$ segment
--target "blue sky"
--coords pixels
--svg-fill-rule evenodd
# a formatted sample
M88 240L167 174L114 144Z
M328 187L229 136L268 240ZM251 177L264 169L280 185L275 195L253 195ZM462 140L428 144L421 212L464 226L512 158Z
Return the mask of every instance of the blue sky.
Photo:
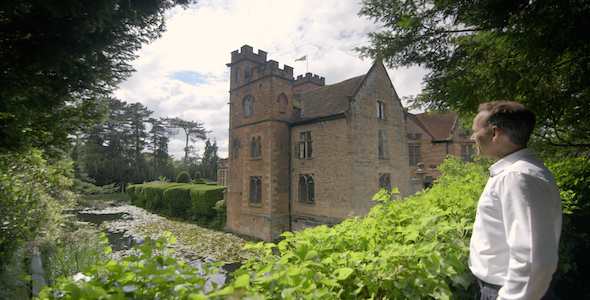
M367 33L381 30L379 24L358 15L361 5L358 0L290 0L202 0L186 9L176 8L168 13L167 30L160 39L144 47L138 52L139 58L132 63L137 71L127 80L120 85L114 96L128 103L140 102L154 112L153 117L177 117L201 123L210 131L209 138L217 140L219 157L227 157L228 133L229 69L225 64L230 62L230 53L244 45L251 45L256 53L259 49L267 52L267 59L278 61L281 68L286 64L294 68L294 76L303 74L307 71L326 78L326 85L367 73L373 61L366 59L362 60L353 48L369 44ZM419 94L426 70L416 68L388 70L399 97ZM169 145L169 153L178 159L183 157L184 138L180 135L173 138ZM195 143L199 154L203 154L204 142ZM294 61L306 54L309 61Z

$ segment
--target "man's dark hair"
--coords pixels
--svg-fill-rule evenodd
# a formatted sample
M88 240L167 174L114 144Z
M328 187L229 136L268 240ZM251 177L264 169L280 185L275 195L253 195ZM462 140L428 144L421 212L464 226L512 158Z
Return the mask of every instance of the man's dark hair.
M535 114L520 103L507 101L494 101L480 104L478 110L480 112L485 111L489 112L489 115L486 123L485 123L488 128L495 125L502 129L508 136L511 142L520 145L526 145L535 126Z

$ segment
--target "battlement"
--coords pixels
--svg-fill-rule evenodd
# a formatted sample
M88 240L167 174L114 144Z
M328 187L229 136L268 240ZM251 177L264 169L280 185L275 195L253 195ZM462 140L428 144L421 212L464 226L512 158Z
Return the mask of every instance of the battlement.
M262 77L269 75L273 75L292 80L293 78L293 68L289 66L285 65L283 69L280 69L277 61L271 60L262 65L254 67L250 71L246 71L244 75L246 80L255 80Z
M258 50L258 54L253 53L253 49L250 45L245 45L241 47L241 51L240 53L237 49L231 53L231 63L233 63L243 59L249 59L263 64L266 62L267 58L267 52L260 50Z
M325 86L325 78L317 75L313 75L313 74L308 72L304 75L306 76L300 75L298 76L293 85L294 87L300 85L307 83L312 83L321 86Z

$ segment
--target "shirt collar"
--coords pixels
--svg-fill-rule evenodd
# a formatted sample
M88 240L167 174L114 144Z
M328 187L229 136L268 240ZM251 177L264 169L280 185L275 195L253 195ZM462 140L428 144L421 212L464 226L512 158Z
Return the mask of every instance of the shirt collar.
M508 155L498 161L489 167L490 175L492 177L497 175L502 172L506 168L511 165L515 162L523 158L535 155L530 148L524 148Z

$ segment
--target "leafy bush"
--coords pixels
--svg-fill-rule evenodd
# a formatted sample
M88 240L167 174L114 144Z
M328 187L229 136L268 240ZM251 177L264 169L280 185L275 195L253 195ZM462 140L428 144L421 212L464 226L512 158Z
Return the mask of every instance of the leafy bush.
M190 206L191 200L191 194L190 192L192 185L179 185L175 186L164 188L163 194L166 204L165 210L161 211L164 215L172 217L176 217L186 219L188 216L188 211Z
M190 190L191 205L189 210L190 220L196 221L201 224L207 224L211 223L217 214L216 210L214 209L217 202L223 198L223 192L226 187L210 186L198 186Z
M103 251L105 245L101 240L96 230L83 228L74 231L66 230L61 233L58 239L45 241L38 246L41 256L45 279L49 285L55 284L57 279L61 277L68 277L80 272L85 268L91 266L100 260L106 258Z
M183 171L181 172L180 172L176 179L176 182L179 183L189 183L191 180L189 173L187 171Z
M211 224L212 227L216 229L222 229L225 227L227 214L227 204L225 200L220 200L216 202L214 209L216 212L216 217L212 223Z
M72 182L66 175L69 169L69 165L63 162L52 165L42 158L42 151L33 150L25 154L18 154L14 153L0 154L0 225L0 267L9 260L11 255L18 246L35 238L42 232L48 235L55 234L62 219L61 212L64 207L74 205L74 196L68 189Z
M195 268L167 256L172 250L167 250L166 245L176 243L175 238L171 236L169 232L164 232L165 236L159 238L153 242L150 238L146 238L146 245L134 247L141 255L132 255L119 262L112 260L104 262L99 261L94 265L75 277L62 277L53 287L44 287L39 295L39 299L192 299L196 300L222 298L228 292L219 291L216 284L212 282L210 290L205 290L207 281L205 276L217 273L220 264L204 264L199 268ZM242 280L242 286L246 285L247 281ZM106 247L105 252L109 252L110 248ZM234 286L239 286L240 282L236 282Z

